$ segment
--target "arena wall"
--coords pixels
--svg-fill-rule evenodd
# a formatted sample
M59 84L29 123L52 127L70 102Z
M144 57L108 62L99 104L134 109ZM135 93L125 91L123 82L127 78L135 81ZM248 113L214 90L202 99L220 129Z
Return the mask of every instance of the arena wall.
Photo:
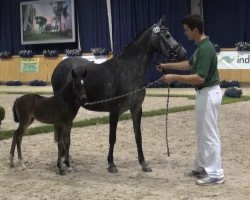
M59 56L55 58L51 58L45 57L42 55L35 55L34 58L39 58L39 71L37 72L21 72L20 68L21 64L21 58L18 56L12 56L12 58L8 59L0 59L0 81L3 82L15 80L19 80L23 82L28 82L35 79L39 80L43 80L47 82L50 82L53 71L59 62L61 62L65 56L65 54L60 54ZM250 70L240 69L219 69L219 72L221 80L236 80L242 83L250 83ZM113 56L111 55L108 57L110 58ZM89 54L83 54L86 55L91 55Z

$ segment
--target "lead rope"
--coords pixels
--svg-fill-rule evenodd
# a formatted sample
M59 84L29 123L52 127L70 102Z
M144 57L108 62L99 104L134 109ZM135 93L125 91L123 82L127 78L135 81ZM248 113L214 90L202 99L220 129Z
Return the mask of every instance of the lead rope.
M168 117L169 107L169 103L170 89L170 84L168 84L168 93L167 97L166 112L166 138L167 152L168 156L170 156L169 146L168 139Z
M160 79L159 79L155 81L154 81L143 87L138 89L122 95L111 98L98 101L92 102L88 102L84 103L84 106L86 106L98 104L107 102L115 100L131 95L139 92L146 89L147 88L151 86L156 83L160 82Z

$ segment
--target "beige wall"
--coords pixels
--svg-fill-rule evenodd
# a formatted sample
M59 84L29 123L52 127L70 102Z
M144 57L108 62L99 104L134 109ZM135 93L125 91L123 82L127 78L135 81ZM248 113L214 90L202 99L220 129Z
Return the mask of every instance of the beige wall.
M225 69L220 69L219 71L220 79L223 80L236 80L243 83L250 83L250 70L245 70L229 69L231 70Z
M47 58L42 55L36 55L35 58L39 58L39 72L21 72L20 69L21 60L19 56L14 56L10 59L1 59L0 62L0 81L4 81L19 80L23 82L26 82L37 79L39 80L43 80L47 82L50 82L51 76L54 69L57 65L63 58L64 55L61 55L56 58Z
M250 70L236 69L219 69L219 73L221 81L222 80L234 80L238 81L242 83L250 83ZM226 51L236 51L236 49L234 48L224 48L221 50Z
M37 56L34 56L39 58L39 72L35 73L36 72L20 72L20 66L21 60L19 56L14 56L10 59L3 60L5 59L0 60L0 81L5 81L3 82L14 80L19 80L23 82L28 82L32 80L38 79L39 80L43 80L47 82L50 82L53 71L59 62L63 60L63 56L65 56L63 53L56 58L47 58L42 55L35 55ZM250 83L250 70L239 70L235 69L231 70L227 69L220 69L219 72L221 80L236 80L240 82L246 83ZM111 55L108 57L110 58L113 56Z

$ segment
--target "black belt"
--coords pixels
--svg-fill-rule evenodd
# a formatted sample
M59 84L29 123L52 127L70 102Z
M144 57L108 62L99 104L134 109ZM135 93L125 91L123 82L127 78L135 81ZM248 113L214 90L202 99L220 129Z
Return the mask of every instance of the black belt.
M199 91L203 89L204 88L206 87L204 86L196 86L194 87L196 91Z

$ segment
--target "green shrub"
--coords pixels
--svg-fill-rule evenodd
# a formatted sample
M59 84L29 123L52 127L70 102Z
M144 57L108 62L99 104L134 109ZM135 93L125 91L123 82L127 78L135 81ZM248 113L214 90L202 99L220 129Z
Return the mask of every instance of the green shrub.
M1 126L1 122L5 117L5 112L4 108L0 106L0 124Z

